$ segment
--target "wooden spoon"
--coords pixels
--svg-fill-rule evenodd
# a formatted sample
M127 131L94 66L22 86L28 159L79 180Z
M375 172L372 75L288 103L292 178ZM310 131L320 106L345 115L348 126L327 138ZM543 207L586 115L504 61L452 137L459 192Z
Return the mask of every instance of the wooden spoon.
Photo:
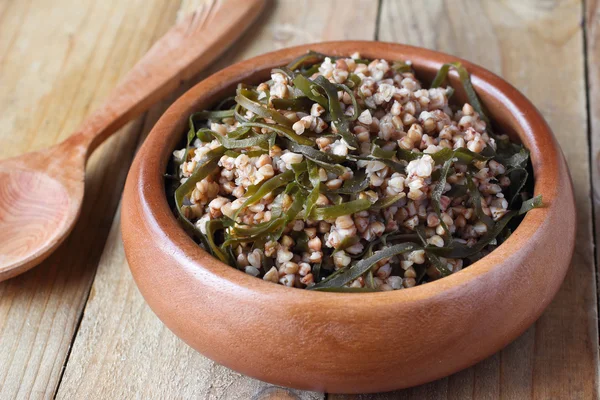
M146 110L153 104L178 87L181 81L190 78L212 62L230 46L259 15L265 4L266 0L228 0L217 2L211 2L182 20L166 33L131 70L102 106L85 120L79 129L65 141L48 149L27 154L0 162L0 282L21 273L42 262L70 233L80 213L84 192L85 165L88 158L95 148L126 123Z

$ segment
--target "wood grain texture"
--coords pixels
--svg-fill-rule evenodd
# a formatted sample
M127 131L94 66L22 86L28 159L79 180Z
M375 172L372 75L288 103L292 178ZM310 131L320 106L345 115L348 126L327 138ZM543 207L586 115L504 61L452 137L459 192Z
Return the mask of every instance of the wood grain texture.
M449 52L481 64L505 77L534 101L547 118L567 155L576 189L579 212L579 243L570 273L559 296L538 323L506 349L474 367L428 385L390 394L356 396L361 399L411 398L418 399L520 399L597 398L597 316L593 266L584 83L583 79L582 4L578 1L501 1L383 0L380 39L414 44ZM0 285L0 398L52 398L111 223L113 228L104 253L85 314L66 369L58 397L69 398L79 394L99 399L100 394L144 394L146 398L179 398L188 393L211 398L233 398L239 392L247 398L321 398L314 394L283 391L238 375L197 355L165 329L142 301L125 264L114 212L136 143L136 133L147 130L160 111L154 109L143 127L141 120L131 124L97 151L88 168L88 196L82 218L73 235L52 258L35 270ZM28 0L0 2L0 124L1 159L52 145L69 134L156 39L173 23L180 4L169 0L121 1ZM267 26L253 31L223 57L218 66L271 49L322 39L373 38L375 1L286 1L274 2L260 22ZM599 82L598 0L587 0L587 15L593 167L593 181L598 194L598 129L600 118L597 93ZM184 0L180 12L192 9L199 0Z
M600 251L598 239L600 236L600 93L597 92L600 90L600 2L597 0L587 0L586 6L587 61L589 108L590 137L591 145L590 153L591 157L592 187L592 197L594 210L595 222L596 256L596 266L600 260Z
M578 1L555 1L489 0L480 2L431 0L422 2L384 0L379 35L381 40L403 42L444 51L480 64L502 76L522 91L541 111L552 128L567 158L574 183L578 214L577 246L570 270L560 292L541 318L521 337L502 351L471 368L439 381L403 391L371 396L358 396L353 398L368 399L589 399L598 398L598 340L596 294L591 217L584 65L582 18L582 3ZM350 399L350 396L330 396L335 399Z
M156 317L144 302L131 277L124 255L118 227L120 223L117 217L105 249L84 315L58 393L58 398L84 398L92 396L102 398L125 398L137 396L148 398L267 399L321 399L323 394L289 390L275 387L241 375L214 363L195 352L173 335ZM286 0L272 3L257 25L211 69L216 69L236 61L274 49L307 42L350 38L370 39L374 38L377 7L377 1L364 0L327 2ZM148 131L167 105L167 102L151 110L146 121L144 131ZM182 9L193 8L200 0L184 2ZM327 23L335 17L336 24Z
M177 8L173 3L157 0L122 2L117 0L97 2L31 0L4 2L0 5L0 58L1 105L0 157L6 157L52 145L74 130L88 112L116 85L117 81L173 22ZM0 399L52 397L54 393L84 305L106 237L109 231L141 127L139 121L129 125L97 151L88 164L85 201L81 217L73 233L54 255L33 271L0 285Z

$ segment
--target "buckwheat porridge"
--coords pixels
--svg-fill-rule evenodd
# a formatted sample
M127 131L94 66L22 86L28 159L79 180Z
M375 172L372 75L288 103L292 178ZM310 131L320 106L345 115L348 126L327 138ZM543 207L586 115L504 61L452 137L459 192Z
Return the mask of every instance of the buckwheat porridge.
M186 147L174 151L173 187L176 213L181 223L205 250L229 265L264 280L292 287L331 291L386 291L413 287L455 273L489 253L508 237L526 211L541 205L541 197L532 198L532 177L528 151L499 132L492 132L491 125L471 85L468 73L460 64L445 64L428 88L416 78L410 62L391 62L383 59L367 60L354 53L349 57L331 57L311 52L283 67L272 70L271 79L256 86L239 84L234 98L225 99L213 110L192 114ZM454 90L446 84L446 76L451 69L457 70L469 102L462 104L450 103Z

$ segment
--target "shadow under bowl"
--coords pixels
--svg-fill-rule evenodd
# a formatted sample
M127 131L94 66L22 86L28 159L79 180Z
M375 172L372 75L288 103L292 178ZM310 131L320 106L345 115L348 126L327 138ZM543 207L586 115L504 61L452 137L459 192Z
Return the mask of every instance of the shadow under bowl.
M219 363L252 377L283 386L336 393L356 393L386 391L417 385L443 377L470 366L500 350L527 329L541 314L558 290L568 268L574 248L575 230L575 210L572 185L564 158L550 129L535 107L511 85L483 68L452 56L416 47L380 42L344 41L307 45L276 51L228 67L196 85L173 104L160 119L138 153L127 179L122 214L122 230L126 253L134 279L150 307L169 328L193 348ZM473 84L497 127L522 141L530 151L535 178L535 195L543 195L544 207L530 211L508 240L487 256L465 269L448 277L406 290L371 293L327 293L293 289L263 281L224 264L204 251L180 228L167 202L163 175L173 151L184 135L191 112L209 108L234 91L238 82L256 83L268 78L271 68L282 65L310 49L330 55L348 55L356 51L366 58L384 58L390 60L411 60L419 78L430 82L443 63L460 61L471 74ZM459 99L465 100L456 73L450 73L450 81Z

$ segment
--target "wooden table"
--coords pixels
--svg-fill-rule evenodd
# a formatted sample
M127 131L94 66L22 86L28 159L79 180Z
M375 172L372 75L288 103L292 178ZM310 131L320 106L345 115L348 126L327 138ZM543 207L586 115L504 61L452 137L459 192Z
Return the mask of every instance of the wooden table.
M403 391L375 395L343 396L283 389L240 375L207 359L192 350L165 328L144 302L132 280L123 252L119 227L119 202L126 174L137 147L176 94L129 125L96 152L89 165L84 210L73 234L59 250L40 266L22 276L0 284L0 399L20 398L119 399L125 398L292 399L405 399L589 399L598 397L598 330L595 247L600 227L600 179L597 155L600 150L600 10L599 1L517 0L339 0L273 1L264 16L211 70L269 50L302 43L339 39L370 39L406 43L448 52L480 64L506 78L534 102L550 123L568 160L575 187L578 212L578 243L569 273L557 297L536 324L504 350L473 367L436 382ZM180 15L197 7L204 0L2 0L0 4L0 157L7 157L48 146L66 137L147 49ZM183 84L180 93L194 82Z

